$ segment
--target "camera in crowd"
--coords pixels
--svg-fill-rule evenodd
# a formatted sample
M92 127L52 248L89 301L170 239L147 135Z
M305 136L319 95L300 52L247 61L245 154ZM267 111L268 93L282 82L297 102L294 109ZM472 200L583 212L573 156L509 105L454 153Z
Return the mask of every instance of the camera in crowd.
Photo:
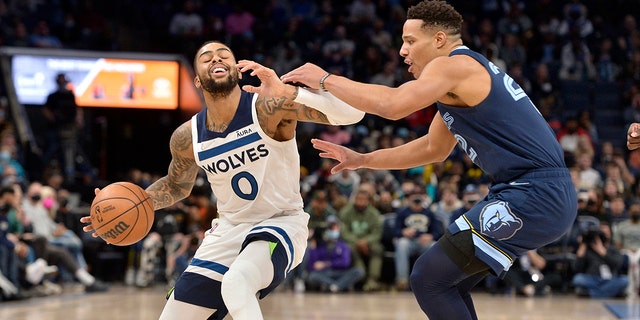
M596 239L600 238L601 242L605 243L606 241L606 237L604 233L600 230L595 228L590 228L583 232L582 237L582 242L586 244L591 244L595 243Z

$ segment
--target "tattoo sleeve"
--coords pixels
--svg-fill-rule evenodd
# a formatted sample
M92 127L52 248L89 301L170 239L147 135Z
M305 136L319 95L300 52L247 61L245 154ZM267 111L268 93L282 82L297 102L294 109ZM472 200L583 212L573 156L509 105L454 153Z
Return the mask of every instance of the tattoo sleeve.
M310 122L326 124L330 124L330 123L325 114L305 105L294 102L294 101L283 96L278 98L271 98L259 97L256 103L259 107L263 109L263 112L259 113L264 115L265 117L269 117L278 112L283 114L283 119L288 119L306 122Z
M191 133L190 126L183 124L173 134L170 141L170 148L172 156L167 175L159 179L146 189L153 201L155 210L167 207L183 199L189 195L194 184L198 169L191 151Z

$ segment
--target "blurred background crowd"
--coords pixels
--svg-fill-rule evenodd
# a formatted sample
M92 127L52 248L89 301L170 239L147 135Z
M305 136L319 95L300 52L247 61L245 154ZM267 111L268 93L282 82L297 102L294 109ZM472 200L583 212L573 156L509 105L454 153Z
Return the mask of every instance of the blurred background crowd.
M637 296L640 279L640 150L628 151L625 146L627 125L640 119L640 3L632 0L485 0L477 1L449 0L464 18L463 42L486 56L498 67L507 71L529 96L556 133L578 192L578 219L564 237L519 259L503 281L489 276L479 289L529 296L557 293L596 297ZM0 85L0 291L4 300L62 293L66 290L105 291L111 281L144 287L156 284L171 284L188 263L216 211L214 196L201 176L190 197L172 207L157 211L153 232L136 246L113 247L82 232L78 221L93 198L93 188L124 179L145 187L166 173L169 134L184 120L162 112L154 114L153 140L162 140L157 155L117 150L117 167L107 175L98 163L104 155L96 146L95 130L108 120L88 108L74 115L79 132L70 169L59 150L46 150L52 143L45 131L34 130L42 150L27 148L17 137L10 106ZM329 71L361 81L396 87L411 78L398 53L406 10L417 0L271 0L267 1L225 0L110 0L0 0L0 46L182 54L189 60L204 40L221 40L230 46L238 59L252 59L274 69L279 76L309 60ZM301 190L311 218L308 259L292 273L282 290L339 292L346 291L409 290L407 281L413 260L441 236L447 224L484 196L491 181L457 148L445 162L403 170L359 170L330 174L331 161L320 159L308 140L314 136L362 151L398 146L426 133L435 111L433 105L396 122L369 115L354 126L300 124L297 132L301 157ZM119 132L136 145L146 144L134 132L135 122ZM29 106L32 123L44 123L46 116L42 106ZM134 112L121 109L118 118L123 121ZM102 138L117 139L115 133Z

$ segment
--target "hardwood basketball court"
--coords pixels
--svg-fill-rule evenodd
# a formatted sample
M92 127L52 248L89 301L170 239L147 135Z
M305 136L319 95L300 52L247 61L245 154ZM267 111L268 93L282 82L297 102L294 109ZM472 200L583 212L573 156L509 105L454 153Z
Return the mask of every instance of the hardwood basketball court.
M68 292L61 295L29 299L24 301L0 303L0 320L148 320L157 319L163 307L166 286L159 286L143 289L114 285L108 292L88 294L81 292ZM356 293L333 294L327 293L313 293L297 294L285 291L278 291L265 298L261 303L265 319L295 320L409 320L426 319L410 292ZM592 320L640 319L638 299L626 299L602 300L577 297L571 294L529 298L506 295L492 295L481 292L474 292L474 299L480 320L564 320L569 319ZM630 317L619 317L606 306L607 303L615 306Z

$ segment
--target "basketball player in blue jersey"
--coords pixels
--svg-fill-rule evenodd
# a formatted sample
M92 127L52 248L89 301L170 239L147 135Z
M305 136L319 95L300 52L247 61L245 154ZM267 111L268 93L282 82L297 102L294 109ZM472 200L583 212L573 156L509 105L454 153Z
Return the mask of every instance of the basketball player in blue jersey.
M238 84L241 74L231 49L220 42L207 42L197 51L194 62L196 87L202 90L206 107L174 131L170 140L171 160L167 174L146 189L153 201L155 210L167 207L188 196L194 185L198 171L204 170L216 198L219 217L213 221L189 266L177 281L160 316L161 320L190 319L222 319L228 314L235 320L250 320L263 319L258 301L280 284L288 273L301 262L307 243L309 215L303 211L303 200L300 194L299 178L300 166L295 133L297 120L334 125L356 123L362 119L364 112L354 109L327 93L317 93L282 83L274 72L255 63L249 65L278 83L271 92L275 97L267 97L243 91ZM89 225L84 227L85 232L92 232L93 228ZM312 103L315 109L304 106L305 101ZM82 217L81 222L90 223L89 217ZM287 99L279 95L286 95L296 99Z
M339 161L331 173L361 168L382 169L404 169L446 160L457 144L477 165L493 178L489 194L448 227L444 236L417 260L410 278L410 285L422 309L430 319L477 319L470 291L489 272L502 278L517 257L561 237L573 223L577 210L577 196L563 157L563 152L553 132L521 87L508 75L484 57L464 46L461 39L462 16L445 1L421 1L409 8L403 28L400 53L415 79L394 88L355 82L343 77L329 74L314 64L306 64L282 76L281 81L302 83L310 87L324 89L355 108L390 119L400 119L435 102L438 110L427 134L404 145L363 154L320 140L313 140L314 146L321 151L320 156Z

